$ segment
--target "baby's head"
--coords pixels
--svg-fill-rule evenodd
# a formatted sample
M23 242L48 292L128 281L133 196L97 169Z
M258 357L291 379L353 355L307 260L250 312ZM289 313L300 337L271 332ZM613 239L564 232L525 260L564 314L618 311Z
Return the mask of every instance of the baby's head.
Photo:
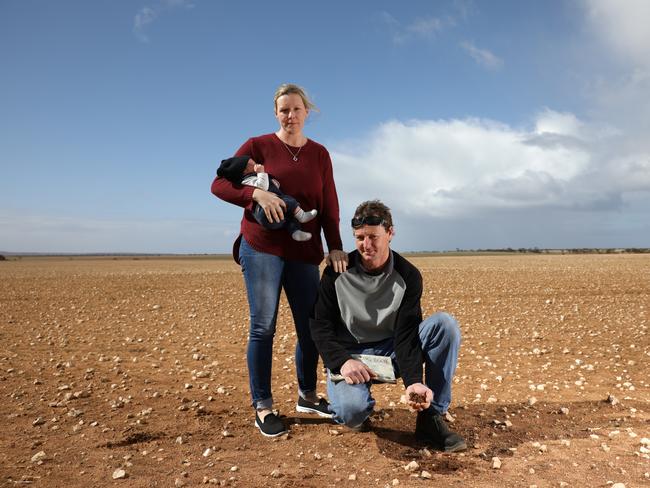
M256 173L265 172L264 165L255 163L252 159L249 159L246 166L244 173L244 174L251 173Z
M253 161L255 160L249 158L246 165L245 170L244 168L243 174L253 173L257 172L256 168L257 164Z

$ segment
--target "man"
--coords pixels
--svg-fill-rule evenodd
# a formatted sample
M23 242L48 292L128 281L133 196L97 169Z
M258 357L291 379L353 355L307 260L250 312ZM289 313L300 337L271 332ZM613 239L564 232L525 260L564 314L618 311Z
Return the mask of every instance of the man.
M423 321L421 308L422 278L417 268L389 248L394 232L390 209L379 201L366 201L357 207L351 223L357 249L348 255L348 270L339 274L329 265L323 273L318 299L310 325L313 338L329 372L327 381L328 395L334 420L355 430L367 430L375 402L370 393L371 381L376 375L366 364L354 358L351 354L367 354L391 357L405 385L408 404L417 414L415 438L448 453L467 449L464 438L449 430L443 419L451 401L451 386L460 344L460 330L454 318L445 313L436 313ZM332 374L341 374L343 381L333 381ZM423 381L423 363L427 378Z

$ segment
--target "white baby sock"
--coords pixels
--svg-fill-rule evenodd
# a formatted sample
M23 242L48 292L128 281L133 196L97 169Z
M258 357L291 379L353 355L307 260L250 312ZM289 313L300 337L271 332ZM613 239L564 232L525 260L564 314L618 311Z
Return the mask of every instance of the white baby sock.
M308 222L314 218L315 218L317 214L317 210L315 209L308 211L307 212L301 209L298 209L294 215L294 216L299 222L304 223Z

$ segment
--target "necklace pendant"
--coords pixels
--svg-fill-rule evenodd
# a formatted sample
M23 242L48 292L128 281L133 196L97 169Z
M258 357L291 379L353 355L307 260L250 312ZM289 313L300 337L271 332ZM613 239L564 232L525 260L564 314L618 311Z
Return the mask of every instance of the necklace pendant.
M298 157L297 156L293 156L293 161L296 162L298 161Z

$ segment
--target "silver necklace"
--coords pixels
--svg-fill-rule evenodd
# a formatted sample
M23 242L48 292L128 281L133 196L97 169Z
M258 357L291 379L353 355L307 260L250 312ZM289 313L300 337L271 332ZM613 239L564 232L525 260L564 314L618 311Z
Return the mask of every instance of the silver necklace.
M301 150L306 144L306 143L299 147L298 151L294 154L286 143L280 139L284 146L291 155L294 162L297 162L298 160L298 156Z

